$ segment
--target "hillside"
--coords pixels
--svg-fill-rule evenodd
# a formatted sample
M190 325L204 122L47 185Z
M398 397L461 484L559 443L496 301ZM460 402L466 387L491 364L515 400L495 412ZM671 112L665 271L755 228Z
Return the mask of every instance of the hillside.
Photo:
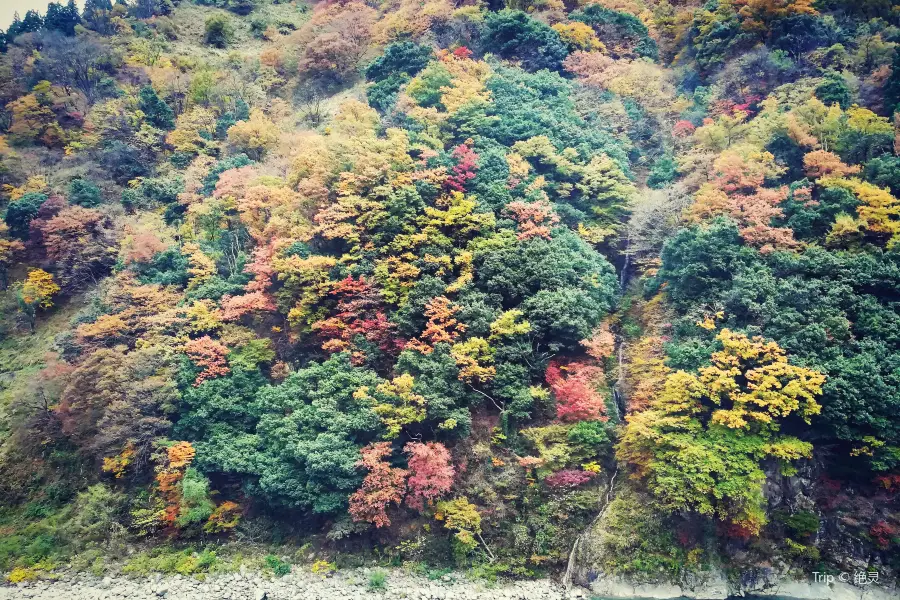
M53 578L62 567L113 575L161 572L202 577L251 565L277 577L300 569L324 576L354 566L401 567L436 580L454 568L487 581L552 577L615 596L621 582L754 593L775 582L843 572L889 587L900 569L900 6L887 0L602 0L585 3L464 1L87 0L84 10L58 3L16 19L0 39L0 566L10 583Z

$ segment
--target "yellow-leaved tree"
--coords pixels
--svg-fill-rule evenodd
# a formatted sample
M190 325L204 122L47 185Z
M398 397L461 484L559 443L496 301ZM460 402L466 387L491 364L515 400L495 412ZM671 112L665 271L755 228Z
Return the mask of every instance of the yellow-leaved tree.
M51 274L41 269L34 269L28 272L27 278L18 285L17 295L21 312L25 315L32 333L35 327L37 309L46 309L53 306L52 299L62 288L55 282Z
M781 463L783 473L792 471L791 461L811 456L812 444L779 432L782 424L791 417L807 422L821 410L816 398L821 392L826 377L818 371L790 364L784 350L775 343L724 329L717 337L723 348L710 356L710 366L701 368L696 374L680 371L668 375L663 391L651 401L648 410L630 415L618 449L619 455L633 466L635 476L643 479L662 507L669 511L694 511L727 521L738 535L755 535L766 521L762 488L765 478L762 461L773 459Z

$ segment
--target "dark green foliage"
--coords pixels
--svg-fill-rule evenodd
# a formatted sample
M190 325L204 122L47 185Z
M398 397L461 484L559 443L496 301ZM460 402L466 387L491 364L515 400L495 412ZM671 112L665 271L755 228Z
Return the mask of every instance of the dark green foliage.
M483 399L466 387L458 378L458 368L446 344L439 344L432 353L424 355L416 351L404 351L397 360L396 371L411 374L415 380L414 392L423 396L426 400L426 424L434 429L444 424L440 431L444 437L462 438L468 435L471 429L471 416L468 406L479 403Z
M375 373L351 365L347 354L340 354L321 364L314 363L292 374L282 384L259 387L262 382L258 373L239 370L228 376L207 381L192 390L185 388L185 401L191 409L177 427L191 438L196 437L197 465L204 470L241 475L247 487L274 505L310 509L315 512L332 513L346 508L347 496L359 485L362 477L354 465L359 458L359 448L381 432L381 422L368 403L352 396L360 386L375 387L381 381ZM185 371L185 381L192 381L194 370Z
M893 132L889 127L881 131L873 132L856 130L848 127L843 132L838 141L836 151L847 164L861 164L892 149L894 138Z
M542 69L559 70L568 53L567 47L560 38L558 33L550 27L521 11L506 9L496 13L489 13L485 20L485 30L483 40L486 50L495 53L504 58L521 61L523 68L529 71L536 71Z
M134 146L120 140L110 140L100 152L100 161L106 168L108 172L117 183L124 184L130 180L139 177L149 175L150 171L149 162L141 150Z
M382 112L387 112L394 103L401 86L422 71L435 54L429 46L420 45L410 41L394 42L386 47L384 53L370 64L365 71L366 78L374 83L367 90L367 98L371 106Z
M796 201L792 195L784 204L787 224L792 228L799 239L823 241L838 214L854 214L859 203L855 196L845 189L839 188L825 188L818 195L816 204L809 205L803 201Z
M601 450L601 448L609 444L610 439L606 424L600 421L580 421L573 426L569 431L567 435L568 440L574 444L578 445L595 453Z
M427 319L424 315L426 305L434 298L443 294L446 285L439 277L425 276L418 280L409 292L406 302L397 312L393 320L397 325L401 333L411 337L423 330Z
M501 237L502 242L475 252L476 275L475 286L484 292L501 296L505 307L520 306L537 334L536 342L546 344L555 349L563 346L572 347L590 335L590 331L612 307L616 287L615 276L611 265L582 240L569 231L561 231L550 240L535 238L520 243L512 234Z
M865 165L863 173L865 179L881 187L885 187L891 190L893 196L900 196L900 157L889 154L884 154L868 161Z
M143 179L138 186L125 189L122 195L122 204L128 209L145 209L156 208L163 205L176 205L179 194L184 191L184 182L181 176L170 177L148 178Z
M702 75L707 74L723 64L740 50L752 47L756 40L755 35L743 31L734 11L730 9L728 14L715 19L711 25L706 26L698 13L690 30L691 42L691 47Z
M572 92L571 84L557 74L545 71L531 74L515 69L497 66L493 77L488 80L487 87L492 95L493 103L484 119L472 124L478 134L503 146L512 146L515 142L546 134L558 149L573 146L584 158L600 152L608 155L627 170L628 159L622 143L600 123L588 125L578 113L571 98Z
M19 19L18 13L16 13L12 22L5 33L7 37L11 42L18 36L26 33L37 32L43 27L43 19L36 10L28 10L23 19Z
M252 12L256 4L256 0L192 0L197 4L205 6L209 6L226 9L238 15L245 16Z
M257 391L267 382L256 369L248 371L241 369L234 369L230 375L205 381L195 388L192 384L196 375L194 368L185 364L182 399L183 405L183 416L176 425L175 433L187 439L201 441L211 438L217 427L226 426L234 430L252 430L262 414L262 409L256 398ZM206 469L210 466L209 462L204 462Z
M205 40L207 44L217 48L225 48L230 42L233 36L233 27L228 17L221 14L215 14L206 19L205 26Z
M145 283L155 283L163 285L176 285L185 287L190 276L188 272L189 264L188 258L181 253L177 248L170 248L155 255L149 263L137 263L132 266L141 281Z
M754 251L742 245L737 228L731 221L720 219L707 226L681 230L665 244L662 255L664 267L660 274L661 279L670 282L671 288L668 292L672 300L678 305L685 307L710 303L721 295L730 285L733 274L757 256Z
M203 182L202 194L208 195L213 192L218 181L220 175L224 172L228 170L245 166L255 163L245 154L241 153L219 161L212 168Z
M650 38L648 29L637 17L631 14L610 9L597 4L591 4L583 9L570 13L570 19L582 22L593 27L601 40L610 49L626 47L626 53L632 53L639 57L645 57L654 60L658 59L658 49L654 40Z
M772 26L770 34L770 47L786 51L792 58L797 59L803 54L817 48L826 47L844 41L839 28L835 22L823 19L816 15L801 14L775 20Z
M44 18L44 27L49 30L57 30L68 36L75 35L75 26L79 24L81 20L78 10L74 0L70 0L65 6L57 2L48 4L47 11Z
M283 577L291 572L291 565L278 557L270 554L265 557L264 561L266 568L270 569L276 577Z
M88 179L76 178L69 183L68 200L71 204L76 204L88 208L97 207L102 201L101 190L97 185Z
M139 95L139 105L141 109L145 114L146 119L154 126L161 129L168 130L175 128L175 118L174 113L170 107L163 101L158 96L152 86L147 85L141 88Z
M434 55L433 51L429 46L421 45L411 41L390 43L385 49L383 54L371 62L365 70L366 78L371 81L379 82L392 77L404 74L411 78L418 74L428 63Z
M766 150L774 155L779 163L784 165L787 169L779 183L788 184L804 178L804 169L803 160L804 152L802 148L784 132L777 132L766 146Z
M402 73L387 77L374 83L367 88L366 93L369 105L383 113L388 112L390 108L395 102L399 91L403 84L407 83L410 78Z
M41 206L48 198L45 194L37 193L29 193L24 195L20 198L11 202L7 207L4 220L9 229L11 235L23 240L28 239L29 235L29 226L32 220L36 217Z
M145 19L160 15L169 15L174 9L174 5L173 0L137 0L129 7L132 14L138 18Z
M216 138L223 139L227 137L227 130L239 121L249 119L249 107L244 100L238 99L235 104L235 110L223 113L216 122Z
M667 294L684 315L697 306L721 306L729 320L721 326L756 332L778 343L801 364L823 371L828 376L820 402L823 406L817 433L847 443L872 435L895 446L900 442L900 427L892 416L900 409L898 370L900 363L900 339L896 334L900 319L893 299L900 289L900 257L895 253L868 253L830 252L814 246L800 253L761 254L743 245L734 226L722 220L706 227L683 230L665 245L659 278L668 283ZM669 348L674 367L698 368L697 358L708 354L703 347L711 336L691 324L697 319L688 316L675 328L677 345ZM898 462L888 447L883 453L877 451L870 464L877 469L887 469Z
M780 513L776 514L776 518L784 524L790 531L792 535L800 539L807 538L815 534L818 530L820 526L820 522L819 518L815 513L807 511L802 511L792 514Z
M652 188L661 188L673 181L677 176L677 165L671 156L663 156L656 161L650 171L647 181L647 185Z
M340 354L321 364L315 363L290 375L281 385L263 387L256 398L263 412L256 430L264 451L258 466L259 490L274 502L294 506L308 506L315 512L332 512L345 508L348 495L358 487L362 477L355 467L361 446L372 440L381 429L380 421L367 402L353 398L353 394L361 385L376 386L380 380L373 372L352 366L348 355Z
M891 69L891 74L885 82L883 90L885 113L890 114L900 111L900 51L895 51Z
M200 285L186 293L186 298L193 300L211 299L217 301L226 295L241 295L247 282L251 277L241 273L235 275L226 279L219 276L214 276Z
M829 72L821 83L816 87L815 92L816 97L829 107L836 103L843 109L847 109L852 103L853 98L851 90L844 79L839 73Z

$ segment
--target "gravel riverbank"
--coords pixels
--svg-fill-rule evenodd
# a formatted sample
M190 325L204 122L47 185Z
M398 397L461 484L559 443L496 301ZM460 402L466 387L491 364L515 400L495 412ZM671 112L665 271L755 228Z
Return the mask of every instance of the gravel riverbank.
M468 580L458 575L450 575L434 581L400 571L387 571L384 590L369 590L369 572L365 569L341 572L327 578L298 570L280 578L268 578L258 573L247 572L210 575L203 581L189 577L155 575L148 578L133 578L120 576L99 578L86 574L62 574L58 580L34 582L0 586L0 600L158 600L162 598L169 600L396 600L565 600L571 598L588 598L585 590L575 589L567 594L559 584L550 580L521 581L492 585L479 581Z

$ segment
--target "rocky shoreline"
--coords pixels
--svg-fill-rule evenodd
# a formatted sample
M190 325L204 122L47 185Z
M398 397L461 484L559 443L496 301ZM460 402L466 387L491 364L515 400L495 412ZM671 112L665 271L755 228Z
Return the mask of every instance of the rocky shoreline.
M297 568L286 576L279 578L242 568L239 572L209 574L203 580L188 576L155 574L148 577L111 576L99 577L87 573L63 572L57 578L14 584L0 584L0 600L366 600L536 600L641 599L674 600L678 599L717 600L746 597L786 600L893 600L900 597L895 587L860 587L838 582L828 585L821 583L783 580L777 577L753 585L733 587L718 579L695 581L693 585L639 584L615 577L601 577L589 582L590 590L576 586L567 591L559 582L548 579L495 583L469 579L458 573L431 579L397 569L385 571L383 587L371 586L372 569L347 570L325 576Z
M112 576L98 577L82 573L64 573L56 580L45 580L0 586L0 600L160 600L278 600L563 600L589 597L588 593L580 588L566 592L560 584L551 580L521 581L493 584L470 580L460 575L446 575L436 581L397 570L388 570L383 589L370 589L370 569L349 570L325 577L296 569L284 577L274 578L243 569L240 573L210 574L203 580L178 575L141 577Z

